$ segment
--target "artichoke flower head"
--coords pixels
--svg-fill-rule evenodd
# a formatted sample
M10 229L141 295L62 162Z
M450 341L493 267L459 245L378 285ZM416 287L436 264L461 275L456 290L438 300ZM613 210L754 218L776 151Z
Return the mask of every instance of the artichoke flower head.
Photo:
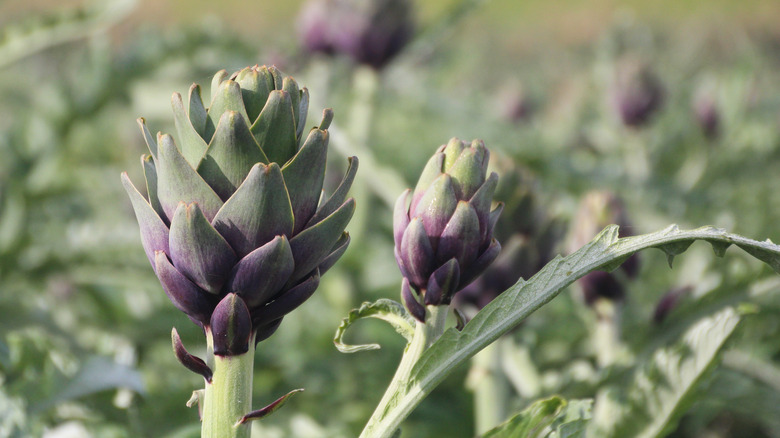
M448 305L454 294L472 282L499 254L501 246L493 236L494 227L503 207L501 203L491 211L492 199L499 179L495 172L486 177L489 154L482 141L476 140L469 145L454 137L449 143L440 147L426 165L414 190L406 190L396 202L394 214L395 257L403 276L402 297L409 312L422 322L426 318L424 305ZM422 297L423 303L418 302L417 296Z
M258 342L273 334L283 317L313 294L321 276L345 252L350 239L344 230L354 211L354 200L346 197L357 168L357 159L353 156L345 176L331 197L321 199L332 110L325 110L320 126L311 129L304 141L303 131L308 110L308 91L273 67L253 66L229 75L224 69L213 77L210 107L205 108L197 83L190 88L187 109L177 92L172 99L177 139L165 133L153 138L142 119L138 120L150 153L141 157L148 197L143 196L124 173L121 178L130 198L140 226L143 248L165 292L175 306L214 338L214 354L231 355L247 352L251 338Z

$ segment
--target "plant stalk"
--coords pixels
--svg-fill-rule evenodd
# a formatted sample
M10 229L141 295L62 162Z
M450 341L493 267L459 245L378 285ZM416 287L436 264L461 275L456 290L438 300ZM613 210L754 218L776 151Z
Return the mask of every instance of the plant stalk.
M414 334L411 342L407 346L395 374L386 391L361 434L360 438L391 438L402 420L406 418L409 412L394 417L398 420L387 423L385 415L392 411L397 410L398 398L408 392L405 388L414 384L410 380L411 371L423 352L443 333L448 306L427 306L428 312L426 323L417 321ZM410 406L410 411L414 406Z
M251 434L251 424L237 424L241 418L252 410L252 387L254 356L254 339L250 343L250 351L244 354L236 356L214 356L212 382L206 384L203 404L201 438L249 438Z
M601 299L596 302L596 321L594 329L592 341L596 356L597 362L600 368L604 368L613 364L618 360L622 353L623 348L620 331L620 324L621 310L619 305L611 300Z
M467 382L468 388L473 392L474 400L475 432L480 435L490 430L505 420L507 413L507 408L509 397L509 383L501 368L504 344L500 340L491 344L475 355L472 359L472 365Z

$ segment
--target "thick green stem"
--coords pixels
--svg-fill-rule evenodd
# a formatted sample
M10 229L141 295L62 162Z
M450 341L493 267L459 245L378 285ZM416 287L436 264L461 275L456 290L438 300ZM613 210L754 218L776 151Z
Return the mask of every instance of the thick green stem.
M428 314L428 318L425 325L428 327L427 340L426 348L438 339L444 331L446 320L448 306L427 306Z
M472 365L467 383L474 396L475 432L480 435L488 431L505 420L507 413L507 406L509 398L509 384L501 368L501 364L503 352L503 343L498 341L493 343L475 355L472 359Z
M611 300L601 299L596 302L596 321L592 340L598 365L602 368L609 366L615 363L623 353L623 346L620 334L620 322L621 310L618 304Z
M331 146L347 157L355 155L359 157L361 170L356 177L356 181L352 187L352 196L357 199L364 198L355 190L360 190L367 194L369 189L388 206L392 208L398 196L406 189L407 185L401 176L391 167L382 162L376 157L371 147L371 133L377 98L381 83L379 74L373 69L366 67L361 67L354 72L353 83L353 90L354 96L348 120L349 124L346 131L338 130L338 124L334 123L329 130L331 137ZM362 213L359 208L369 209L370 203L362 202L357 205L358 210L353 217L351 232L353 236L353 240L357 241L354 225L360 223L359 218Z
M352 106L349 116L349 136L356 148L346 155L357 155L363 165L364 155L358 151L367 149L371 131L374 112L375 99L379 86L379 76L375 70L364 67L355 70L353 78L353 99ZM361 241L371 220L370 202L357 202L350 231L353 241ZM368 201L370 197L370 181L376 178L375 175L358 172L355 183L351 189L351 194L354 198Z
M250 424L237 424L242 417L252 411L252 385L254 354L254 348L250 346L250 352L237 356L214 356L213 373L212 382L206 384L203 405L202 430L201 434L202 438L249 438L251 433ZM249 344L254 346L254 340Z
M447 306L428 306L428 315L425 323L417 322L412 341L408 344L393 378L378 405L361 434L360 438L390 438L401 423L411 411L413 405L406 410L397 408L398 398L405 392L400 389L411 384L410 379L411 372L416 362L423 353L443 332L447 311ZM393 418L388 421L387 414L392 414Z

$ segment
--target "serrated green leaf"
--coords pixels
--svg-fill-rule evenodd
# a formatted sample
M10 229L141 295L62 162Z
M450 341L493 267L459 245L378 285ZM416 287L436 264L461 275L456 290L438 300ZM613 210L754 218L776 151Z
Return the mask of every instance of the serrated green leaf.
M656 350L649 361L643 361L632 377L628 385L607 387L597 398L594 413L594 419L587 431L588 437L636 437L647 438L664 436L673 429L677 421L686 411L692 401L690 395L697 387L702 378L714 365L720 351L741 319L735 308L728 307L711 316L704 317L691 326L675 344Z
M374 318L383 320L391 324L396 331L403 336L410 342L414 333L415 321L400 303L387 299L380 299L373 303L367 302L363 303L360 307L351 311L347 317L343 319L334 336L334 343L337 349L344 353L353 353L362 351L379 349L381 345L375 344L349 345L342 342L344 334L349 327L355 322L364 318Z
M552 426L552 431L547 438L581 438L585 436L587 426L592 417L593 399L583 399L581 400L571 400L557 417Z

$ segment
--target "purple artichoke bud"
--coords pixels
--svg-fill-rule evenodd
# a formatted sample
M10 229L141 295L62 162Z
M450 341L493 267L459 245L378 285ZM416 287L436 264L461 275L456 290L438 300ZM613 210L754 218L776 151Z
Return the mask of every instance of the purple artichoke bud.
M645 124L660 108L664 102L665 93L663 85L649 66L633 58L627 58L618 63L613 88L613 103L623 123L631 127L637 127Z
M712 140L718 137L721 125L720 116L720 112L714 97L710 94L701 94L694 99L693 106L693 110L695 118L702 132L707 139Z
M513 123L518 123L526 121L531 117L535 109L535 105L533 101L522 86L517 84L507 86L501 91L500 100L500 115L505 121Z
M410 40L413 32L411 3L407 0L311 0L304 5L299 20L299 31L301 42L305 48L311 52L330 54L337 52L350 56L355 62L380 69L390 61Z
M298 20L298 33L299 39L304 49L311 53L322 53L328 55L332 55L335 51L333 39L333 21L329 15L333 14L336 6L334 1L330 0L310 0L303 5Z
M659 324L663 322L672 310L678 306L681 300L694 289L690 286L683 286L674 288L665 293L661 299L657 303L653 316L654 323Z
M222 350L230 354L244 348L246 318L236 316L245 306L250 319L249 331L260 341L276 331L282 317L306 300L316 289L320 276L345 252L350 238L344 230L354 211L354 200L346 196L357 169L357 159L353 156L343 181L330 197L321 199L332 111L326 109L321 125L312 129L304 140L303 129L308 109L308 92L273 67L254 66L229 75L223 70L213 77L211 107L204 107L199 85L191 86L187 111L178 92L172 99L178 142L169 135L152 136L141 118L139 123L151 155L141 157L148 195L145 199L124 173L121 178L129 195L140 226L143 248L172 303L208 332L228 334Z
M599 299L606 299L612 301L623 301L625 297L625 291L623 286L612 274L601 271L596 271L590 273L578 280L578 282L582 290L584 302L590 307Z
M575 218L569 241L569 252L573 252L586 244L596 236L602 229L611 224L616 224L620 227L619 232L619 237L626 237L632 235L629 222L622 201L613 193L601 191L594 191L586 194L582 199ZM585 301L588 305L593 303L600 297L612 300L621 300L624 296L623 287L611 274L599 271L588 274L578 281L583 291ZM637 255L633 255L619 267L627 277L632 278L638 274L639 262Z
M419 296L426 305L448 305L454 294L472 282L497 257L501 246L493 236L493 229L503 206L500 205L491 211L492 198L499 178L494 172L486 178L489 153L481 140L475 140L469 145L455 138L440 147L425 167L414 191L406 190L396 202L394 214L394 231L396 260L404 278L403 298L411 314L420 320L424 320L424 310L414 305L419 303L414 295Z

